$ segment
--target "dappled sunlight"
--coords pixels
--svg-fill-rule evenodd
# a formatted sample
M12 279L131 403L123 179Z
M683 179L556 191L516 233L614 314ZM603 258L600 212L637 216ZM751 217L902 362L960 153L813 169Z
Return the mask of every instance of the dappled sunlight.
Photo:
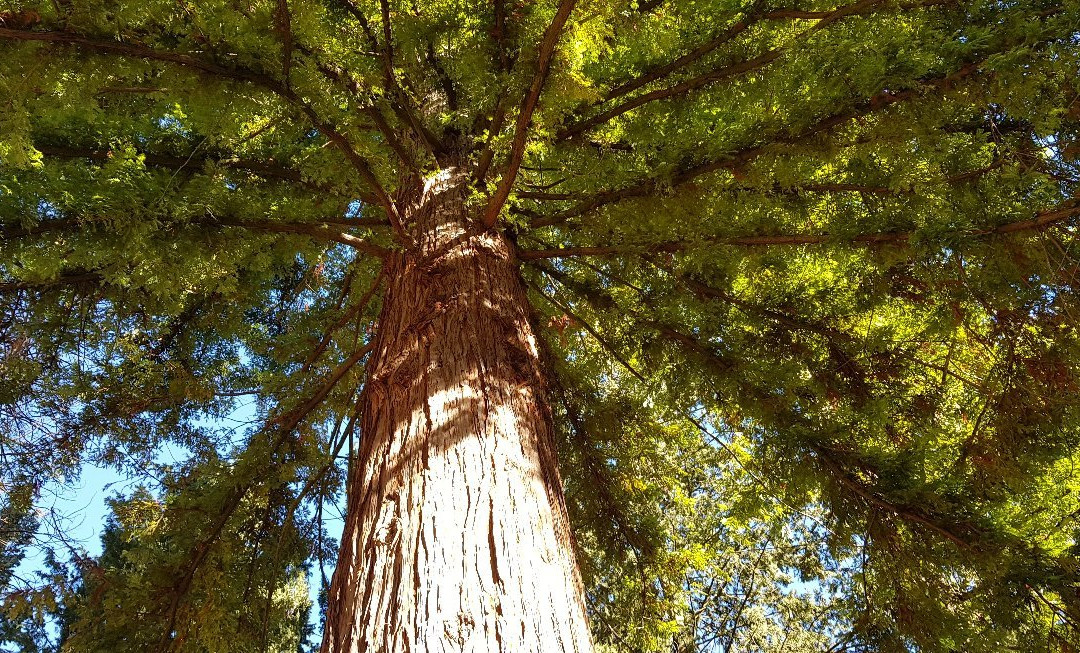
M569 650L588 650L589 635L582 627L584 608L556 462L550 410L546 404L536 343L528 322L528 308L509 244L501 237L472 229L459 177L446 170L407 204L406 222L417 234L418 251L401 253L389 262L388 285L365 388L361 448L349 489L350 506L334 581L325 648L350 651L348 642L361 641L385 650L431 650L435 647L488 651L493 633L505 651L549 650L544 642L563 640ZM550 606L551 612L532 609L537 601Z

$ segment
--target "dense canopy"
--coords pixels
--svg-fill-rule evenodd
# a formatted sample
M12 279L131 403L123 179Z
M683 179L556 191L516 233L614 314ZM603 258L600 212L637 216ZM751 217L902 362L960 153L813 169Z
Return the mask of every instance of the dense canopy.
M1080 4L1073 0L490 0L55 0L48 4L11 1L0 16L0 581L5 586L0 634L14 650L69 650L288 651L314 644L307 587L327 584L337 548L332 533L358 431L359 401L390 253L414 246L399 198L411 180L467 170L479 228L499 230L515 243L549 374L562 472L594 641L612 651L1070 651L1080 644L1080 199ZM140 487L115 497L103 555L94 559L66 539L60 518L37 509L43 492L74 480L88 463L140 478ZM18 561L34 546L50 548L49 563L30 573Z

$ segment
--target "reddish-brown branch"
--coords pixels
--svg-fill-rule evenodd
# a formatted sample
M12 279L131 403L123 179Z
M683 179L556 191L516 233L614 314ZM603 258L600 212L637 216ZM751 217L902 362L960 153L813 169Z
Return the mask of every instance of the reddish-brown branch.
M536 72L518 114L507 167L494 195L489 199L482 221L487 228L494 227L499 214L511 191L524 155L529 126L550 69L550 64L558 40L573 8L577 0L562 0L555 16L547 28L540 46Z
M510 71L511 63L507 41L506 18L505 4L503 0L494 0L494 24L492 33L497 51L500 71L507 73Z
M737 170L776 146L783 144L792 145L806 142L820 134L827 132L854 119L874 113L893 105L920 96L920 89L912 88L897 92L883 91L847 110L836 113L821 120L794 136L779 136L768 142L744 148L722 158L709 161L682 170L667 180L650 178L620 189L600 192L561 213L533 220L530 226L537 227L553 225L590 212L606 205L629 199L651 195L663 186L679 187L701 176L724 169ZM974 74L979 68L980 62L971 62L951 74L924 80L924 88L944 89Z
M556 140L566 140L581 134L596 126L652 101L676 97L736 76L767 66L810 35L847 16L864 12L884 0L859 0L853 3L828 12L812 27L799 34L791 44L765 51L755 57L718 68L666 88L659 89L636 97L589 118L578 122L560 131L557 135ZM659 79L699 59L740 33L750 25L741 21L712 42L706 44L658 70L652 75L647 74L628 85L626 89L609 95L608 100L618 97L652 81Z
M318 239L327 240L347 245L361 252L384 258L389 254L390 250L370 243L353 235L332 229L324 225L314 224L235 220L229 219L217 219L218 223L224 226L236 226L255 231L304 235L310 236Z
M291 27L291 17L288 5L288 0L276 0L276 6L274 15L275 25L282 47L282 78L286 86L290 86L290 79L293 50L293 39Z
M838 237L828 234L784 234L736 237L709 237L697 242L687 241L599 246L587 246L518 251L518 258L523 261L580 256L604 256L629 253L658 253L683 251L702 242L720 245L749 247L787 245L806 245L832 242L865 245L906 243L914 234L909 231L864 233L850 237ZM969 237L981 237L1006 234L1046 228L1080 214L1080 202L1072 201L1057 208L1040 212L1032 219L1010 223L991 228L963 232L962 235Z
M373 349L371 342L356 351L330 374L316 392L303 404L271 421L271 425L275 425L281 437L292 432L308 414L315 410L343 377Z
M359 155L342 133L320 117L309 102L301 98L286 85L270 76L239 67L226 67L188 54L163 51L144 46L121 42L90 38L69 32L55 31L35 31L0 28L0 39L48 42L73 45L100 52L158 61L174 63L223 78L252 83L272 92L300 109L309 119L315 128L332 142L358 171L361 177L371 188L377 202L387 213L392 225L398 228L396 210L391 199L379 182L367 161Z
M895 189L886 187L847 183L811 183L786 188L778 187L760 190L764 194L775 195L807 193L842 193L846 192L886 196L890 196L911 194L913 190L901 188ZM540 201L566 201L575 199L577 195L571 192L558 193L539 191L519 191L515 196L519 198ZM975 177L994 168L988 168L964 174L963 178ZM955 181L960 179L959 175L957 178L951 178L945 181ZM735 190L756 190L752 189L736 188Z
M175 171L183 168L200 169L208 163L230 169L249 173L258 177L292 182L310 189L325 193L330 191L329 187L306 180L300 171L268 161L227 157L199 156L195 154L183 156L144 153L140 153L144 163L149 166L167 168ZM111 150L54 145L34 145L46 157L65 159L70 158L83 158L95 161L106 161L114 155ZM375 204L375 196L369 193L360 193L356 196L366 203Z
M972 544L956 533L951 525L945 525L925 513L917 507L898 504L888 500L866 487L839 464L825 447L811 444L810 448L814 451L815 457L836 481L874 507L890 512L905 521L921 525L955 544L958 548L967 550L972 548Z
M417 172L420 169L416 162L415 158L403 145L396 131L392 129L381 111L375 106L364 108L364 113L370 117L378 130L383 136L387 143L394 151L400 161L404 165L411 171Z
M222 503L221 509L211 525L206 530L207 536L198 542L186 570L174 587L168 610L168 625L163 633L159 649L166 650L174 633L180 607L191 586L197 572L211 551L214 543L218 539L243 499L254 486L254 482L247 482L235 486L228 491ZM368 345L356 351L330 374L315 392L302 404L283 414L268 420L258 435L265 437L273 436L271 443L271 453L276 455L296 427L313 411L318 407L340 381L372 348Z
M389 253L388 249L378 246L338 229L330 228L329 224L351 224L348 220L333 220L320 223L297 223L264 221L215 216L209 216L191 224L240 227L254 232L280 233L306 235L317 239L341 243L349 246L361 252L383 258ZM30 227L0 226L0 240L11 240L45 233L62 232L73 232L85 226L77 220L69 217L42 222Z

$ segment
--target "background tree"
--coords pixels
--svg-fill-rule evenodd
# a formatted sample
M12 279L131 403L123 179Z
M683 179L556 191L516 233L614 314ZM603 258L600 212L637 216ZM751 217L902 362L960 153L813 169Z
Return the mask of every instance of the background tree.
M71 596L71 646L264 651L299 604L288 592L307 560L328 597L324 649L588 650L582 594L596 644L616 650L1071 650L1080 640L1076 540L1080 512L1077 299L1080 5L1075 2L927 0L783 3L679 0L486 3L313 0L174 2L11 3L0 15L0 325L4 491L4 532L20 534L42 483L73 478L88 461L144 476L147 488L117 502L119 553L82 564L99 579ZM334 582L325 512L344 492L348 514ZM256 418L244 429L213 426L243 403ZM5 601L17 623L36 589L31 582ZM180 445L182 464L162 459L165 444Z

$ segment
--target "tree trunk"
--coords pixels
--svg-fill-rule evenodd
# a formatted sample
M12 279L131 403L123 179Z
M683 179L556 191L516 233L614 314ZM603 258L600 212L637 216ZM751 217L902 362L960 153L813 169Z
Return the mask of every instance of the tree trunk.
M528 319L529 308L510 242L490 230L480 234L466 208L467 175L447 170L398 197L406 226L416 239L416 248L389 257L386 270L387 286L363 396L362 443L349 482L348 509L337 567L330 590L322 653L471 651L529 653L591 650L583 597L557 464L551 412L546 400L536 340Z

